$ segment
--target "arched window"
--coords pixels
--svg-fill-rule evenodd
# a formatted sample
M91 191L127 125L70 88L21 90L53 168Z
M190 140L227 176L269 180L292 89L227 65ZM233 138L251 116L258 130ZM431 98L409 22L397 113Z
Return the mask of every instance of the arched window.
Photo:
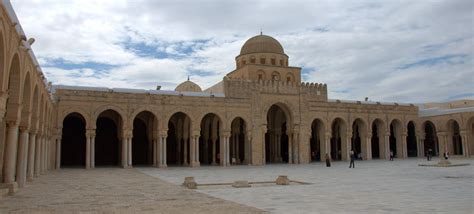
M286 80L287 82L291 82L294 81L294 77L292 73L288 73L286 76Z
M271 60L271 65L276 65L276 61L275 57L272 57Z
M255 56L251 56L250 62L251 64L255 64L256 63L256 59Z
M266 59L262 57L261 59L260 57L260 64L266 64Z
M276 71L275 70L272 74L272 80L277 81L281 80L280 79L280 74Z
M257 70L257 74L258 80L264 80L265 78L265 72L263 70L259 70L258 72Z

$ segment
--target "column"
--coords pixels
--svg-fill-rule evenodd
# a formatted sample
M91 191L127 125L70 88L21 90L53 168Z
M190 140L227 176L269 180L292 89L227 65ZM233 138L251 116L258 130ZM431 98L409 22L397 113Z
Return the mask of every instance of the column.
M190 163L191 167L194 167L195 166L196 158L196 144L195 137L193 136L191 136L190 141Z
M228 134L225 138L226 146L225 145L226 149L226 156L225 154L226 160L226 165L230 165L229 153L230 147L229 149L230 137Z
M331 147L330 145L331 133L326 133L325 137L324 146L325 144L324 154L323 154L320 156L322 161L325 156L325 154L331 155ZM334 157L330 157L331 159Z
M40 171L41 157L41 146L42 148L41 141L41 135L37 134L35 142L36 140L35 157L34 175L36 177L38 177L40 175Z
M225 146L226 142L225 144L225 138L224 136L220 136L220 149L219 153L220 163L221 166L226 166L225 155L226 150Z
M294 153L293 157L294 159L293 163L298 164L300 163L300 145L299 132L295 130L293 136L294 139L293 140L294 150L293 148Z
M447 141L447 133L445 132L438 132L437 134L438 140L438 144L439 154L438 154L441 160L444 159L444 152L447 151L446 145Z
M158 163L157 159L158 155L158 147L156 139L152 139L152 151L153 163L153 167L158 167Z
M128 146L127 145L127 137L123 136L122 141L121 158L122 168L127 168L128 163L127 160L128 153L127 150Z
M364 158L366 158L366 160L371 160L372 158L372 150L371 145L372 147L371 142L372 134L370 131L367 135L365 142L366 148L366 153Z
M281 133L279 133L276 135L277 145L277 161L281 163L282 162L281 149Z
M132 167L132 137L130 136L128 137L127 138L127 149L128 155L127 157L128 167Z
M90 159L91 157L90 162L90 168L95 168L95 130L91 136L91 147L90 152L91 150Z
M91 152L91 138L89 133L86 138L86 167L84 168L89 169L90 169Z
M184 153L184 160L183 158L184 162L183 165L186 166L190 165L189 164L188 155L188 137L186 136L183 140L183 145L184 149L183 147Z
M34 133L30 133L29 138L29 148L28 155L27 174L27 179L28 181L32 181L34 176L35 160L35 156L36 144L35 139L36 141L36 134Z
M26 180L26 168L27 160L28 142L29 134L28 136L28 131L27 127L20 127L20 134L18 146L17 162L16 169L16 178L18 185L20 188L25 186Z
M45 174L45 170L46 154L46 142L45 140L47 136L45 135L43 135L40 140L41 140L41 152L40 161L41 159L40 168L40 174Z
M342 146L345 151L342 151L342 156L343 154L342 160L348 161L349 159L350 161L350 157L351 145L352 147L351 141L352 131L346 132L345 139L340 139L346 143L343 145Z
M162 154L162 167L167 167L167 138L168 137L164 136L162 138L163 145Z
M236 141L235 139L236 149L236 160L237 164L240 164L241 163L240 156L240 147L239 134L236 134L235 137Z
M7 131L7 139L5 151L4 166L4 170L3 174L4 178L4 183L13 183L15 182L16 160L17 153L18 133L18 125L14 122L8 122L7 125L8 126Z
M288 163L291 164L293 163L293 134L291 133L286 134L289 136L288 143Z
M195 142L196 142L195 146L196 156L195 154L196 160L195 162L196 166L200 166L200 159L199 152L200 148L198 147L200 147L199 142L199 135L195 135L195 139L196 137Z
M217 164L216 161L216 138L212 137L214 138L211 138L212 146L212 165L216 165Z
M402 158L406 158L408 157L407 152L407 136L409 136L405 133L403 134L402 135Z
M385 141L383 145L384 145L384 150L385 148L384 155L387 160L391 159L390 158L390 140L389 142L390 136L390 132L387 132L385 135Z
M56 169L60 169L61 157L61 139L60 137L56 139Z
M468 139L468 135L467 131L460 131L461 138L462 144L462 149L463 155L464 157L468 157L470 156L469 151L470 147L469 149Z

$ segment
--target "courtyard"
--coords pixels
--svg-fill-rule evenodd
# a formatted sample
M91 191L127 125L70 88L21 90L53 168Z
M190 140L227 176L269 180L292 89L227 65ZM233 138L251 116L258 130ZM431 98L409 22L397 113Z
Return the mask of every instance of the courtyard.
M470 166L445 168L435 167L420 167L418 163L429 163L424 159L410 159L398 160L393 161L380 160L364 161L356 161L356 169L348 169L348 162L333 162L332 167L328 168L322 163L316 163L304 165L275 164L263 166L234 166L225 168L217 167L204 167L192 169L179 167L175 168L171 167L165 170L150 168L140 168L139 171L159 178L178 185L182 183L185 176L194 176L197 183L215 183L232 182L237 180L260 181L268 181L275 180L278 175L286 175L293 180L313 183L309 185L269 186L257 186L249 188L235 188L228 186L221 186L200 188L196 191L216 197L265 210L274 213L473 213L474 193L474 159L453 159L452 163L470 163ZM435 159L430 163L437 163L439 159Z

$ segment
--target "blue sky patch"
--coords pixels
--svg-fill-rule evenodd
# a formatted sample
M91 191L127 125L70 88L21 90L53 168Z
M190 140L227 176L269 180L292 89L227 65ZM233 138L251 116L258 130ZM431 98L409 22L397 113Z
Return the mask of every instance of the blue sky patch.
M463 64L468 55L464 54L451 54L449 55L448 55L437 57L428 58L420 60L416 62L402 65L397 68L400 69L407 69L415 67L424 66L431 66L443 63L451 65L458 64Z

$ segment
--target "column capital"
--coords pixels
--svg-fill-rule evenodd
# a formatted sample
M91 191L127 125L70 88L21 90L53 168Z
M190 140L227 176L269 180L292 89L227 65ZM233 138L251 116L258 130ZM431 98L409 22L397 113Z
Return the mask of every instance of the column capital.
M28 132L29 131L29 127L27 126L19 126L20 133L21 132Z
M440 131L436 133L438 134L436 135L441 136L446 136L448 133L445 131Z
M468 135L469 132L466 130L461 130L460 133L460 135Z
M18 126L19 125L18 121L14 120L8 120L7 119L6 124L8 127Z

